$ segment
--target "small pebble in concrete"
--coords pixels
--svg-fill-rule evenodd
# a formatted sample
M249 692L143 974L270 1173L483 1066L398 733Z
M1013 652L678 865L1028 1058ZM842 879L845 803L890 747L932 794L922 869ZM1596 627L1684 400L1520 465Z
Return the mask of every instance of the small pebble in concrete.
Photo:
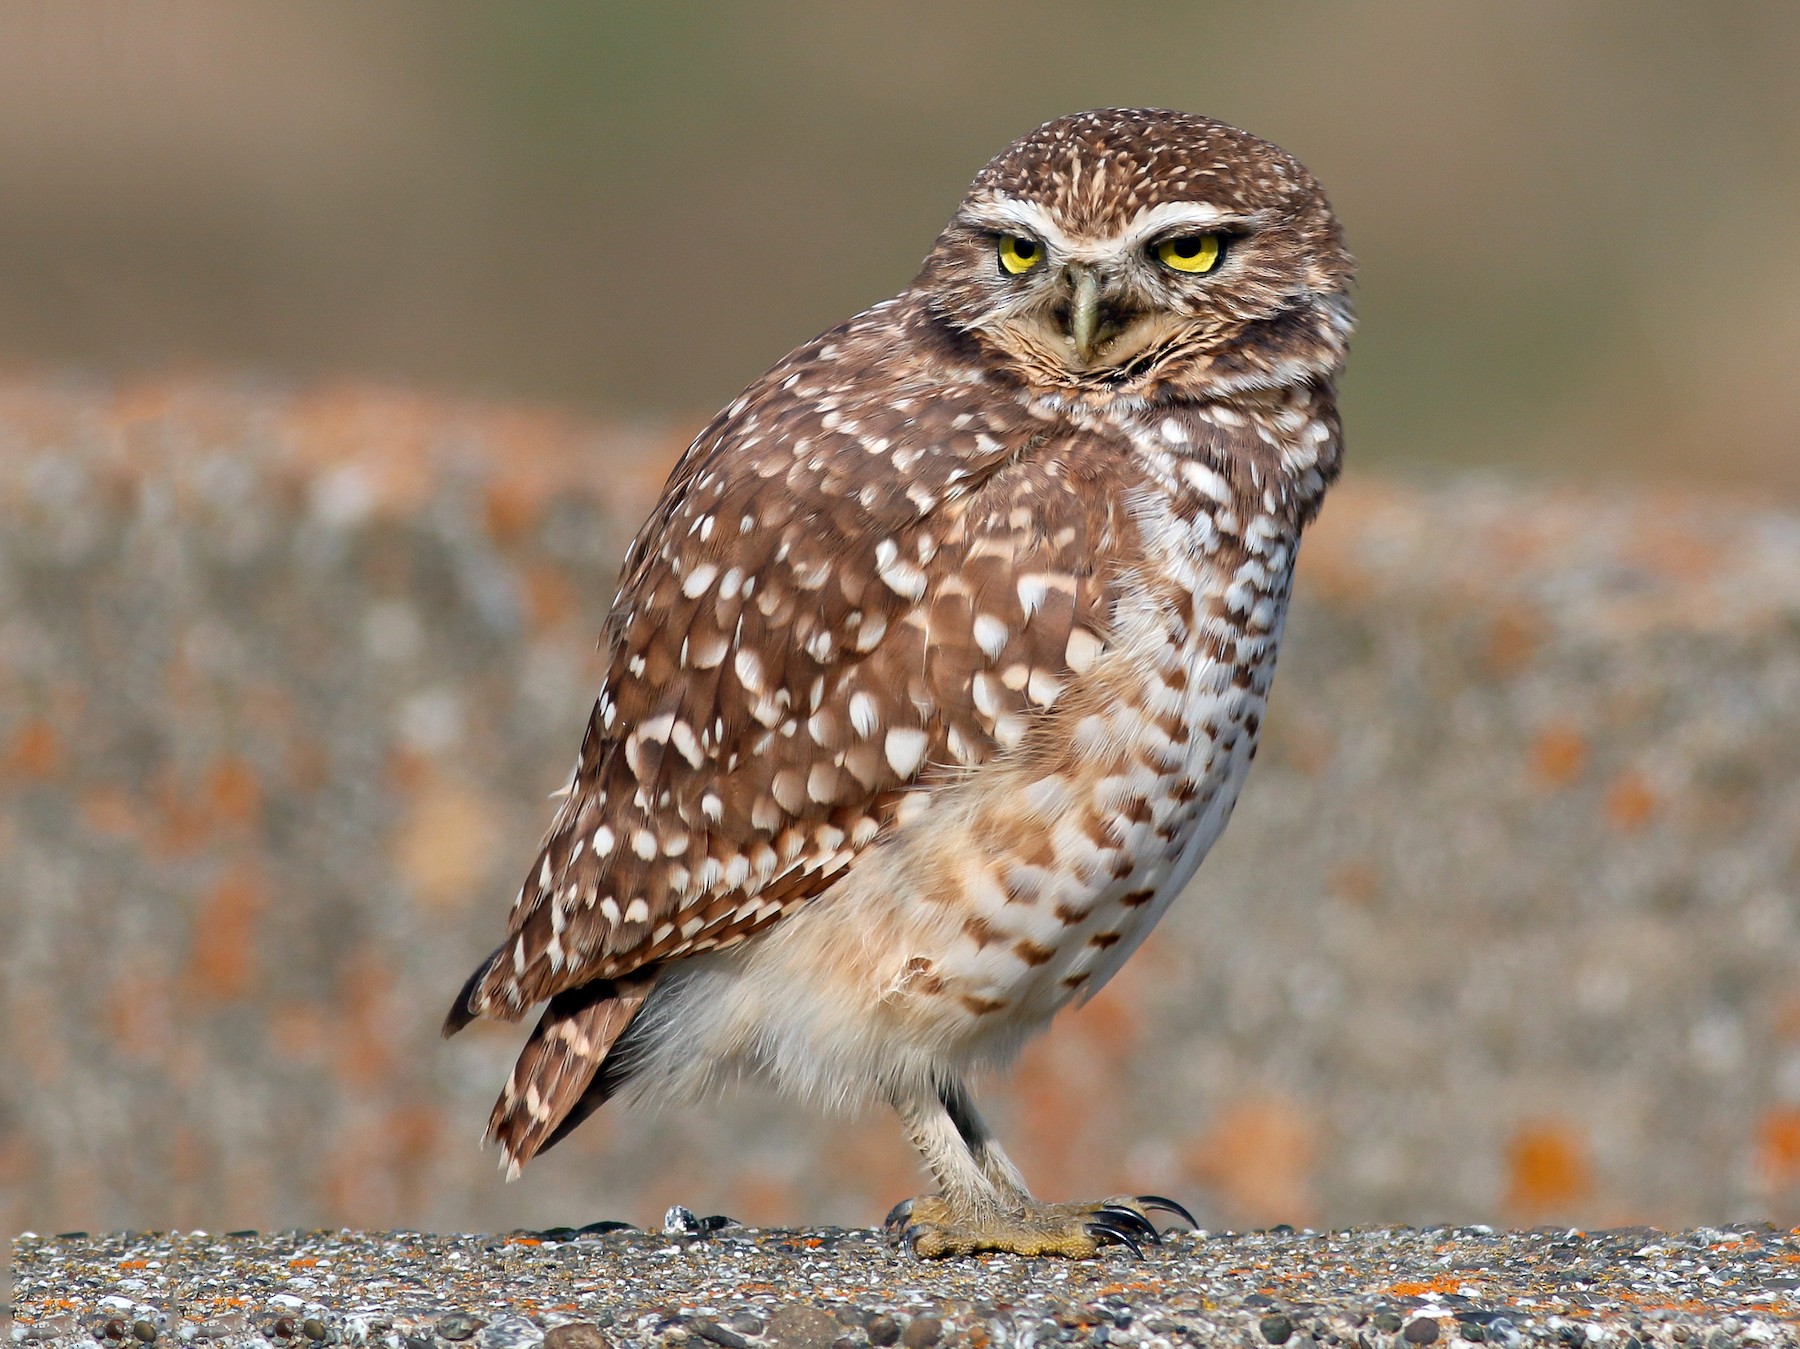
M560 1325L547 1332L544 1339L544 1349L613 1349L611 1341L595 1324L584 1322Z
M1261 1319L1259 1326L1260 1333L1268 1343L1276 1345L1284 1344L1291 1338L1294 1328L1291 1319L1283 1314L1274 1314Z
M1420 1317L1409 1322L1404 1326L1403 1339L1410 1344L1425 1345L1435 1342L1439 1335L1439 1324L1434 1318Z
M749 1349L749 1342L744 1336L736 1331L709 1320L702 1319L694 1323L693 1330L699 1337L728 1349Z
M788 1305L775 1312L768 1326L768 1338L781 1349L828 1349L838 1337L840 1328L834 1316L817 1307L797 1305Z
M885 1349L899 1342L902 1328L895 1317L885 1314L878 1314L871 1317L866 1324L866 1331L870 1344L880 1349Z
M533 1320L523 1316L510 1316L497 1319L480 1332L479 1340L484 1349L526 1349L543 1343L547 1337L545 1332Z
M932 1316L917 1316L907 1326L901 1337L905 1349L925 1349L937 1343L942 1333L942 1323Z

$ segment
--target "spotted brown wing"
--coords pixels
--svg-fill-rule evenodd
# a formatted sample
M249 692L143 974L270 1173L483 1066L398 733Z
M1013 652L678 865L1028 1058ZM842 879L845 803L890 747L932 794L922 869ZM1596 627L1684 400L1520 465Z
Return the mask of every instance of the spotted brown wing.
M569 790L511 914L509 938L471 979L445 1027L452 1031L476 1014L510 1018L569 989L740 942L827 889L892 823L902 800L1018 743L1031 721L1102 648L1109 604L1108 561L1133 534L1113 478L1130 468L1124 447L1047 430L1019 405L974 392L914 400L898 363L852 328L800 351L725 413L691 447L631 550L608 629L609 665Z

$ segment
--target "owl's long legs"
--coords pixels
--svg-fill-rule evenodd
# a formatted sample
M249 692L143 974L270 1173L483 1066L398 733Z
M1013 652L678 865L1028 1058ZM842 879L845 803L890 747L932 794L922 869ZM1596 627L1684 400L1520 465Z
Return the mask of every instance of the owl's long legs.
M1181 1205L1153 1196L1116 1199L1090 1204L1043 1204L1031 1198L1020 1174L987 1127L961 1083L945 1079L933 1091L897 1096L894 1103L913 1142L940 1185L939 1196L904 1201L888 1215L887 1224L920 1256L937 1257L993 1250L1029 1255L1056 1254L1088 1258L1109 1242L1124 1244L1141 1255L1140 1240L1161 1240L1146 1211L1161 1208L1193 1222Z
M1002 1213L1031 1201L1019 1172L1002 1151L959 1082L945 1081L934 1089L897 1095L894 1104L908 1135L939 1185L941 1201L958 1213L972 1216Z
M995 1190L1014 1202L1030 1202L1030 1196L1021 1173L1004 1151L975 1106L965 1087L960 1082L949 1080L939 1084L938 1098L962 1142L981 1173Z

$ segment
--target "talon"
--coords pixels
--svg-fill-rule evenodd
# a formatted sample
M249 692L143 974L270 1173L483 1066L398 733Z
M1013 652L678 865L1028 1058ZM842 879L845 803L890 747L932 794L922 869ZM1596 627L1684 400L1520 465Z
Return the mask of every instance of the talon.
M1156 1244L1161 1244L1161 1234L1152 1222L1136 1210L1119 1205L1107 1204L1097 1209L1095 1216L1103 1221L1147 1238Z
M712 1233L728 1227L741 1226L738 1221L726 1215L715 1214L699 1219L699 1225L701 1230L706 1233Z
M928 1230L923 1224L911 1224L900 1233L900 1241L908 1249L917 1254L917 1243L927 1234Z
M893 1231L912 1214L915 1200L909 1198L899 1202L890 1210L883 1222L884 1230Z
M1180 1219L1187 1224L1190 1229L1198 1230L1198 1223L1186 1207L1171 1199L1156 1195L1136 1195L1136 1203L1147 1209L1166 1212Z
M639 1230L635 1225L628 1222L613 1220L602 1220L582 1226L576 1230L578 1235L602 1235L613 1232L625 1230L635 1231Z
M1144 1251L1135 1236L1105 1221L1094 1219L1084 1226L1089 1235L1097 1237L1107 1237L1129 1248L1140 1261L1145 1258Z

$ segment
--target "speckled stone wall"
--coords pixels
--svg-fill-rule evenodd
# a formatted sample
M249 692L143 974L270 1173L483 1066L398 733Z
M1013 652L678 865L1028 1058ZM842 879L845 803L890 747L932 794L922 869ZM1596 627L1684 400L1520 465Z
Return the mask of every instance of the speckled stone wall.
M922 1183L890 1119L834 1119L753 1094L674 1116L605 1113L508 1187L474 1146L520 1031L482 1028L445 1045L435 1027L463 975L491 945L572 757L596 678L592 648L622 549L684 436L350 386L302 390L227 381L114 386L15 376L0 385L0 1221L12 1230L350 1225L502 1229L656 1217L673 1201L761 1222L869 1222ZM1091 1006L1064 1016L985 1099L1038 1190L1055 1197L1151 1188L1188 1198L1207 1225L1411 1220L1678 1224L1800 1213L1800 518L1740 504L1458 480L1424 491L1351 474L1308 543L1263 753L1231 830L1163 929Z

